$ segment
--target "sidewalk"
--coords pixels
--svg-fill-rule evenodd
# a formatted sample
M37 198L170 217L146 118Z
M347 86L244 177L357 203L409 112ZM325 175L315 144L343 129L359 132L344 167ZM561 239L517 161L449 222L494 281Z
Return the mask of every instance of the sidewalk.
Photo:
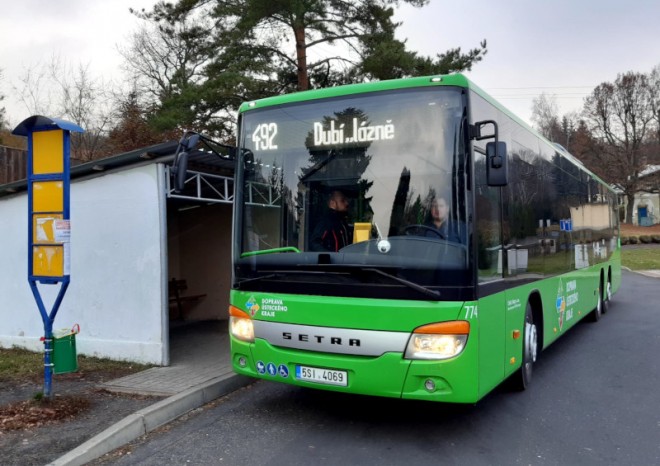
M73 450L54 461L50 465L82 465L120 447L190 411L252 382L254 380L233 373L230 363L229 340L226 321L192 324L171 329L170 334L170 347L171 365L167 367L156 367L103 384L99 387L110 391L146 395L156 395L168 397L125 418Z

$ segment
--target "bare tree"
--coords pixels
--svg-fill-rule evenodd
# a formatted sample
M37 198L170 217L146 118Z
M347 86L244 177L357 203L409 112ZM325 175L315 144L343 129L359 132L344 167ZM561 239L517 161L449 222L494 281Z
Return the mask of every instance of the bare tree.
M569 112L560 117L555 95L548 95L543 93L533 100L531 119L534 127L545 137L549 140L560 144L573 155L579 156L581 147L576 147L576 134L581 123L580 113L576 112Z
M560 120L556 96L543 93L533 99L531 120L535 128L545 137L550 140L555 140L555 136L560 127Z
M0 129L1 131L4 127L5 123L4 117L5 119L5 110L4 106L0 106ZM4 101L5 96L1 93L0 94L0 102ZM2 78L2 71L0 68L0 82Z
M652 162L656 163L660 163L660 65L657 65L651 72L649 76L650 100L651 110L653 117L655 127L654 148L655 158Z
M124 68L130 77L131 87L138 97L138 106L148 112L150 126L156 131L163 131L187 129L203 130L222 138L232 134L235 117L229 104L215 104L222 93L214 89L208 90L210 81L208 66L219 50L213 31L214 25L209 16L195 12L183 13L174 21L141 11L130 10L138 17L144 20L144 24L130 37L128 46L118 48L124 59ZM229 87L231 93L240 95L242 91L240 83L233 81ZM236 97L239 103L243 99ZM218 74L229 76L222 72Z
M137 16L145 20L145 24L132 34L127 47L118 47L119 52L124 59L124 68L131 76L137 87L136 91L141 95L148 96L152 103L156 103L179 92L189 84L199 84L203 77L203 68L208 62L212 47L211 33L212 27L203 17L198 17L193 21L186 15L178 22L172 24L167 22L157 22L149 19L146 14L130 10Z
M51 101L51 93L48 84L48 68L44 65L37 67L35 66L25 69L19 78L19 82L17 86L13 86L14 93L25 108L27 114L31 115L35 114L48 115L53 113L53 104Z
M626 223L632 223L634 199L635 194L640 188L639 175L647 163L645 152L648 148L645 144L651 130L654 117L651 104L651 96L648 77L642 73L629 72L618 76L614 83L603 83L596 87L590 96L586 98L583 113L590 130L600 143L601 150L593 155L594 159L593 170L605 179L619 185L627 197L627 206Z
M28 68L19 79L19 87L14 88L16 92L29 114L39 114L66 119L80 126L85 132L72 134L72 157L85 161L95 159L109 154L105 141L112 117L111 104L111 92L112 84L93 77L89 70L89 66L79 65L76 69L54 55L50 62Z
M72 140L72 150L81 160L90 160L104 156L109 155L108 150L104 146L105 138L111 124L112 117L110 97L107 91L108 87L104 81L95 79L90 75L88 66L79 65L77 69L62 73L59 71L67 67L52 68L51 73L60 90L60 97L59 108L68 119L77 124L86 131L81 134L75 134Z

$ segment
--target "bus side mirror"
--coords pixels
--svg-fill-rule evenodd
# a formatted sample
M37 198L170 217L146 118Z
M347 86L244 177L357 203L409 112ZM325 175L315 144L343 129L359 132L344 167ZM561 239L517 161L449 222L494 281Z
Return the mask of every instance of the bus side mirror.
M506 143L499 141L486 143L486 157L487 161L486 165L487 179L487 184L490 186L506 186L508 183L508 169Z
M195 133L190 132L185 134L180 141L175 154L171 171L173 175L174 189L175 193L180 193L183 191L186 179L189 153L190 151L194 150L200 139L200 135Z
M175 173L174 182L174 189L176 193L180 193L183 191L186 179L187 174L188 156L189 155L187 151L182 151L184 152L179 153L175 163L174 175Z

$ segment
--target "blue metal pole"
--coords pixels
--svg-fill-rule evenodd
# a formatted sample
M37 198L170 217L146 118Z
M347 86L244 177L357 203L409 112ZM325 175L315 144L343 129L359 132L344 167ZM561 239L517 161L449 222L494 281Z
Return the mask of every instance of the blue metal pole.
M54 346L52 329L55 318L69 284L68 276L61 284L61 286L50 313L47 312L40 294L36 281L30 281L29 283L43 321L44 327L44 386L43 395L45 399L50 399L52 395L52 391L53 359L53 352Z
M53 365L52 358L53 344L52 323L49 319L44 326L45 331L44 348L44 386L43 395L45 399L50 399L52 395L52 383Z
M29 280L29 284L38 307L44 326L44 385L43 396L48 399L52 396L52 374L53 370L52 355L53 346L52 337L53 339L52 330L53 321L46 310L37 285L36 281Z

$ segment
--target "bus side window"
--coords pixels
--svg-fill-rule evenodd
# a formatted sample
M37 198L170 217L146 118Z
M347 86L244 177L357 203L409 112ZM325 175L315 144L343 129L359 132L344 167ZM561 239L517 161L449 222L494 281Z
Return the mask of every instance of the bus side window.
M488 186L486 174L486 155L480 150L474 150L475 162L474 167L476 217L478 220L476 224L478 277L481 282L502 278L502 270L500 253L502 244L500 218L500 188Z

